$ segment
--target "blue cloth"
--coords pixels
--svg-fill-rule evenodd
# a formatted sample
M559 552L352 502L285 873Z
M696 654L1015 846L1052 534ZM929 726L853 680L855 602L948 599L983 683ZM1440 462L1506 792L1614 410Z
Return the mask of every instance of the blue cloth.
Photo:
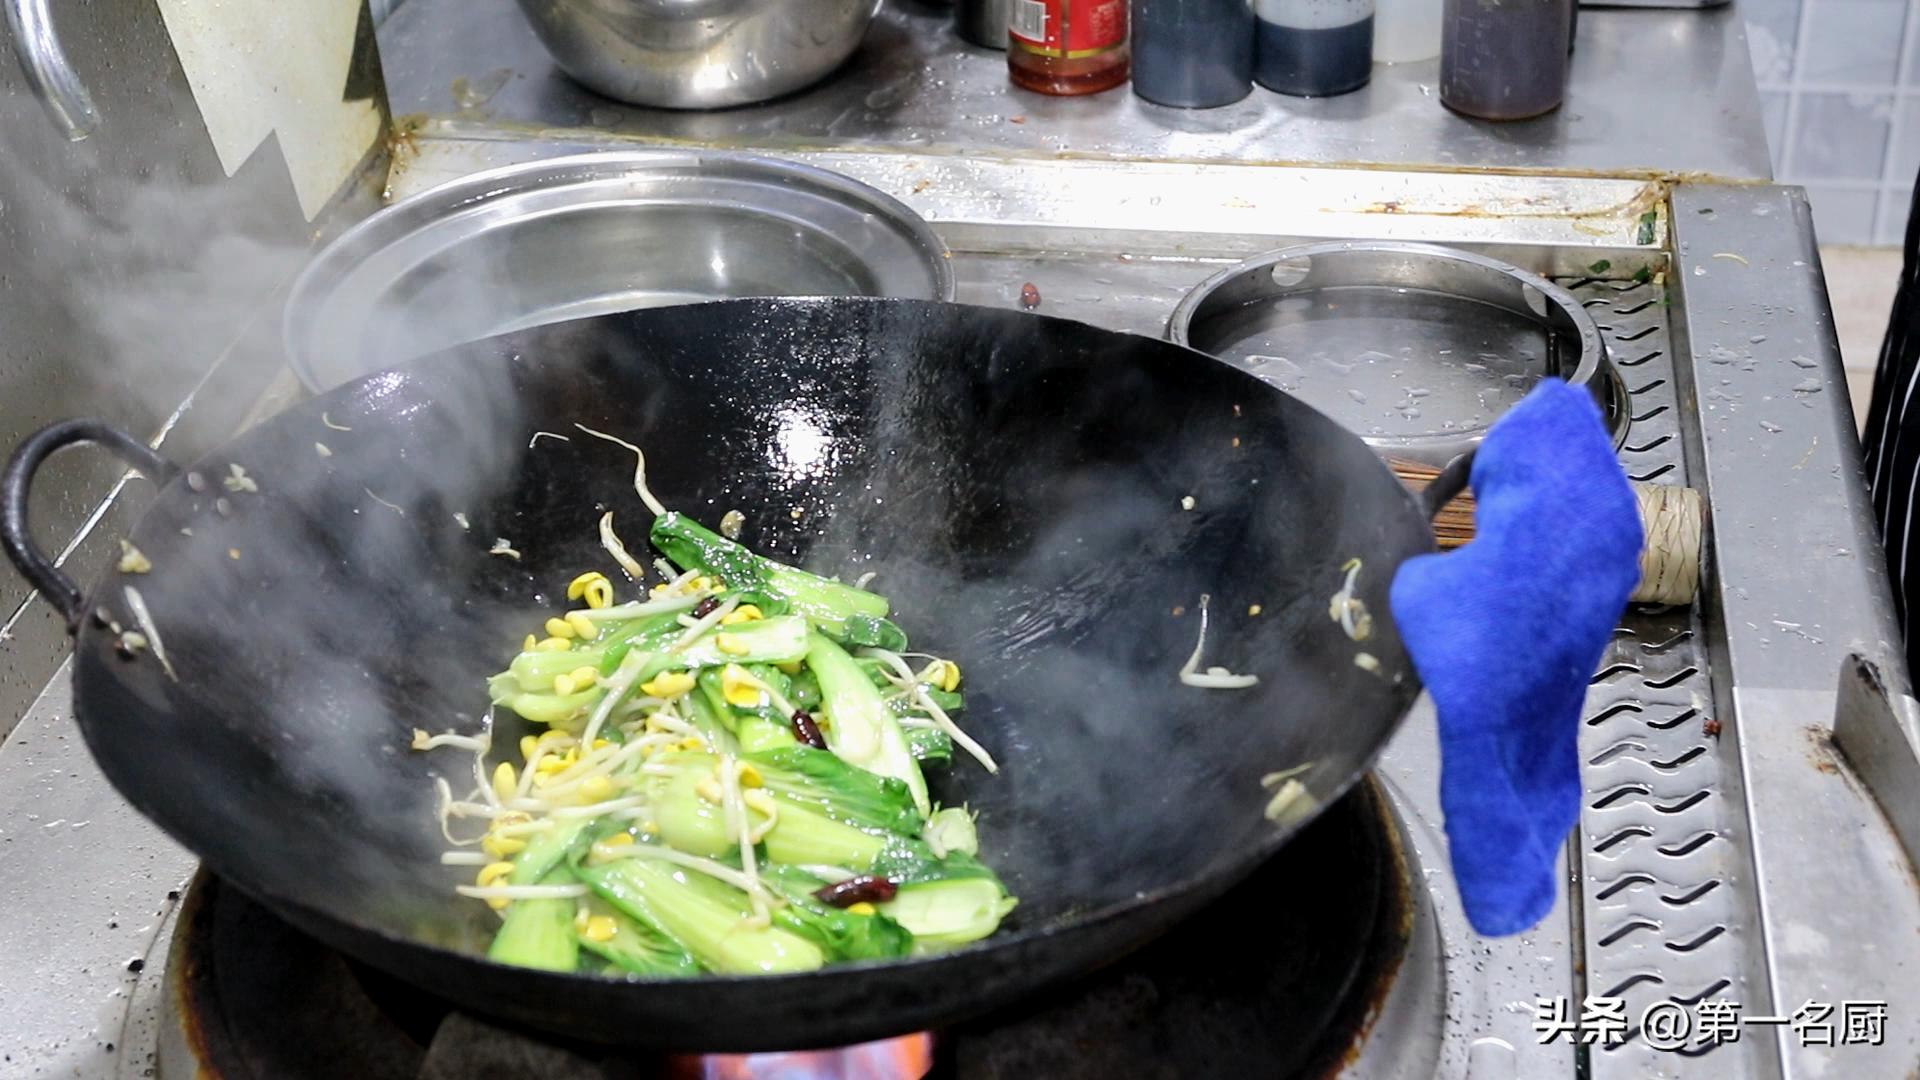
M1549 912L1564 872L1558 851L1578 819L1581 791L1577 745L1584 694L1639 577L1643 533L1636 501L1591 394L1556 379L1545 381L1491 427L1476 456L1469 481L1476 500L1475 538L1456 552L1416 557L1401 565L1389 597L1401 636L1437 707L1442 755L1441 796L1455 875L1465 911L1477 932L1491 936L1527 931Z

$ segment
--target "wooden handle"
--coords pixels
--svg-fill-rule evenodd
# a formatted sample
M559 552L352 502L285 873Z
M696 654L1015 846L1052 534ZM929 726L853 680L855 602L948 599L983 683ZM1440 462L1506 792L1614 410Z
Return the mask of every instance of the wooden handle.
M1641 555L1642 578L1631 598L1632 602L1668 605L1689 605L1699 590L1705 521L1704 504L1698 492L1690 488L1637 482L1633 484L1647 541ZM1449 502L1432 521L1439 547L1449 551L1470 542L1474 534L1474 501L1469 491ZM1439 469L1422 463L1388 459L1397 476L1412 490L1420 491L1438 475Z

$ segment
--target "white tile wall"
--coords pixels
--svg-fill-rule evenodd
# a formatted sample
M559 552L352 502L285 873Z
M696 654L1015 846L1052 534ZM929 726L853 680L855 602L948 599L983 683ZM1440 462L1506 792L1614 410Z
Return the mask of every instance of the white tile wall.
M1898 244L1902 239L1916 175L1920 173L1920 36L1920 0L1737 0L1745 19L1777 179L1808 187L1822 242L1849 245Z

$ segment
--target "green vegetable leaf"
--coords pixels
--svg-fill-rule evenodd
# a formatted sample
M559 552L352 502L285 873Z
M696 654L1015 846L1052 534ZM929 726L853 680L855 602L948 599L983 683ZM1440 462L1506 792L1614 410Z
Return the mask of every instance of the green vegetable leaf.
M582 861L574 871L604 901L669 939L711 971L726 974L782 973L818 969L826 957L817 944L780 926L757 928L744 924L752 909L745 893L699 873L681 870L663 860L629 856L597 866Z
M897 652L908 648L908 640L904 631L890 620L869 615L858 614L847 616L842 622L838 638L845 646L881 648Z
M925 781L909 749L898 722L868 676L846 651L823 635L814 634L807 651L807 664L821 683L824 707L831 723L824 730L831 750L848 762L884 777L893 777L905 783L919 812L924 816L932 811Z
M576 929L580 948L601 957L620 973L645 976L684 977L700 974L700 963L676 943L650 926L625 914L596 895L585 898L585 904L590 918L612 918L615 928L613 937L600 941Z
M674 512L656 518L651 533L652 542L676 564L685 568L698 568L725 581L729 588L763 593L783 603L821 629L837 636L847 633L846 622L857 615L884 621L890 607L885 597L760 556L706 528L682 514ZM857 631L866 634L885 632L863 624Z
M958 851L950 851L943 857L936 857L929 846L922 841L895 837L891 838L865 871L886 877L900 885L914 884L931 881L985 878L999 884L997 876L974 856Z
M958 853L971 857L978 856L978 841L974 815L962 807L947 807L938 811L932 816L923 832L923 837L932 851L939 855Z
M894 918L913 935L915 953L944 951L991 935L1018 902L1000 888L996 881L972 878L947 880L901 888L894 900L879 905L880 911Z
M937 728L914 726L903 728L910 752L922 765L946 765L951 763L954 750L953 739L944 731Z
M1640 245L1649 245L1655 242L1655 227L1659 216L1657 210L1648 210L1639 217L1636 243Z
M719 627L692 642L668 659L671 667L696 667L723 666L729 663L741 664L795 662L805 656L809 647L807 621L799 616L784 615ZM726 636L732 652L720 648L722 635Z
M964 698L959 692L944 691L924 683L919 685L930 700L942 710L950 715L965 709ZM915 699L905 695L889 698L889 706L896 715L902 717L921 715L921 711Z
M880 959L907 955L913 947L913 936L891 917L883 914L862 914L825 905L812 894L826 882L795 867L774 863L762 869L761 879L789 902L774 914L774 923L812 941L827 951L831 958L845 960Z
M574 902L569 899L523 899L507 908L505 919L489 947L488 957L498 963L559 972L572 972L577 968L579 950L574 928ZM575 878L564 866L545 875L538 883L549 885L571 884Z
M814 808L833 820L860 827L880 829L909 836L920 834L921 819L908 786L899 779L881 776L846 763L832 753L797 744L745 755L761 774L766 789L778 797Z

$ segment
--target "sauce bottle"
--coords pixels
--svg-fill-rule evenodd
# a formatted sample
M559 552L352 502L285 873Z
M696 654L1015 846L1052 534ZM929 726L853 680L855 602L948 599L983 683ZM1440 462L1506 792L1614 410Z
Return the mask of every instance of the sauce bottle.
M1493 6L1477 0L1445 0L1439 94L1445 107L1466 115L1489 120L1517 120L1541 115L1560 107L1567 87L1574 0L1508 0Z
M1109 89L1126 81L1129 73L1127 0L1012 0L1009 11L1009 77L1015 85L1035 92L1054 95L1082 95Z
M1132 0L1131 41L1133 91L1137 96L1157 104L1189 108L1218 107L1237 102L1251 93L1255 20L1250 0Z
M1374 0L1257 0L1256 82L1278 92L1298 96L1329 96L1353 91L1369 81L1372 65Z
M960 0L955 6L955 25L960 36L969 42L994 49L1004 50L1008 47L1007 34L1009 19L1009 0Z

